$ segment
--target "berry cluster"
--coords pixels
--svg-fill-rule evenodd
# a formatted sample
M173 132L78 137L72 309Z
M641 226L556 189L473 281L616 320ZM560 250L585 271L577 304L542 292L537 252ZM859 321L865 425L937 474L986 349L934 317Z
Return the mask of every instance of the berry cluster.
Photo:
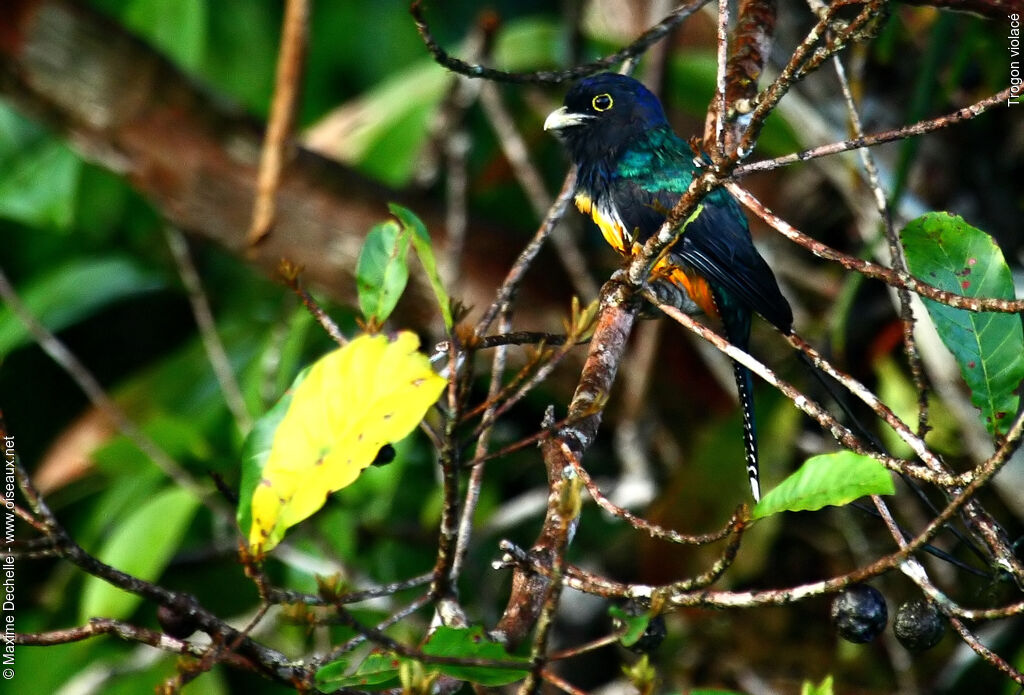
M831 616L840 637L854 643L867 643L883 632L888 620L888 612L884 597L876 588L862 584L856 584L838 594L831 606ZM945 631L945 619L933 604L923 599L915 599L904 603L898 608L894 623L894 632L898 641L907 649L914 652L924 651L933 647L940 641Z

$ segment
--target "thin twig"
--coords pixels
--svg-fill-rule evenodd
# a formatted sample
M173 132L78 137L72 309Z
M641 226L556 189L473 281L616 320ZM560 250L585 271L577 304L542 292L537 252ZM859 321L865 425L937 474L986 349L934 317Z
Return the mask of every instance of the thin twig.
M85 572L125 591L138 595L159 605L171 608L177 613L192 618L198 627L211 636L229 640L238 635L238 631L206 609L191 595L172 591L124 572L102 562L88 553L71 538L35 487L20 461L16 459L13 463L18 485L22 493L46 528L46 534L55 544L61 557ZM240 651L257 665L263 673L283 682L291 682L295 679L308 679L311 675L303 667L294 665L285 655L246 637L239 645ZM135 638L118 632L125 640Z
M547 333L535 331L514 331L500 332L495 334L476 338L472 346L474 350L482 350L511 345L536 345L543 344L549 346L556 346L563 345L566 341L568 336L561 334ZM435 347L435 351L447 351L448 341L440 341ZM587 341L579 341L580 346Z
M274 223L277 191L285 159L288 139L293 129L297 111L306 51L309 17L309 0L286 0L281 42L278 59L274 93L258 175L252 223L248 233L247 244L252 247L260 243L271 230Z
M167 652L188 655L199 658L205 651L202 645L172 637L161 632L133 625L123 621L106 618L91 618L87 624L74 627L35 633L14 633L14 644L30 646L49 646L72 643L104 635L111 635L123 640L148 645ZM249 671L261 672L260 666L244 656L233 654L224 658L231 666Z
M502 398L500 404L496 404L489 414L485 414L477 428L473 431L473 436L478 436L482 429L493 425L494 421L505 413L521 400L529 395L537 386L545 381L559 364L575 349L578 343L575 339L565 343L549 353L545 352L539 368L516 388L514 392Z
M678 544L702 545L712 543L724 538L733 532L737 521L736 515L731 519L729 524L719 531L707 534L694 535L684 534L663 527L640 517L614 504L604 495L577 458L563 443L563 453L570 462L577 475L581 480L596 503L603 509L614 516L622 519L635 528L644 532L653 538L657 538Z
M1011 88L1007 88L985 99L946 115L890 130L817 147L791 154L741 165L734 169L733 176L737 178L756 172L768 171L792 164L861 148L873 146L924 134L945 128L952 124L972 119L997 106L1004 105L1011 94Z
M921 357L914 337L915 319L911 302L911 292L905 288L896 288L899 314L901 321L904 347L918 399L918 412L917 435L923 439L928 430L928 396ZM869 148L859 148L859 152L882 222L889 249L890 262L895 270L909 274L903 249L893 224L892 212L886 194L882 187L878 169ZM863 129L843 63L839 57L835 55L833 62L842 91L853 132L856 137L863 137Z
M727 106L726 102L729 40L729 25L730 21L729 0L718 0L718 13L716 47L717 66L716 73L716 89L707 117L713 121L706 126L706 131L710 127L713 134L710 142L714 159L724 161L726 154L726 134Z
M461 415L462 406L464 402L460 377L464 372L452 368L449 375L447 387L447 406L444 416L444 428L438 454L441 471L443 502L439 527L436 557L430 593L435 600L454 600L456 595L453 569L456 558L459 526L459 492L460 446L457 440L456 431ZM450 341L449 364L458 364L460 350L454 341Z
M1024 411L1021 411L1012 425L1006 441L996 452L977 469L977 475L920 533L895 552L880 558L869 565L829 579L794 587L757 591L704 591L675 593L665 598L676 606L700 606L710 608L737 608L758 605L783 605L817 595L837 592L850 585L899 567L914 553L921 549L943 529L1005 465L1011 455L1019 448L1024 431ZM642 595L650 595L658 591L657 587L633 586Z
M343 655L350 652L368 640L380 643L374 636L383 634L384 630L408 617L417 611L431 603L432 599L430 593L426 593L379 623L374 628L366 628L366 632L359 630L357 635L323 654L309 659L310 665L314 668L318 668L324 664L332 662L338 659ZM340 622L348 622L352 619L350 614L344 610L342 604L337 604ZM384 639L389 639L385 635Z
M711 0L694 0L675 9L663 20L649 29L631 44L617 52L593 62L558 71L539 71L528 73L507 72L477 64L468 63L447 53L436 41L423 15L423 3L419 0L412 0L410 10L421 38L436 62L447 69L464 76L508 83L558 84L595 73L641 55L652 45L664 38L670 31Z
M243 434L247 433L252 425L252 420L226 351L218 333L210 305L184 236L179 230L169 225L165 225L164 230L166 239L173 256L188 297L204 348L227 405L231 411L239 431Z
M317 321L329 336L340 346L346 345L348 341L338 326L328 314L300 283L300 275L301 269L286 261L282 261L278 270L280 276L287 285L297 296L309 312Z
M1024 686L1024 673L1016 668L990 649L981 643L979 639L970 630L958 616L950 616L950 623L960 636L963 641L983 659L1020 685Z
M524 276L556 225L564 215L575 189L576 172L574 167L567 174L561 190L534 236L516 259L498 290L494 301L477 324L475 330L475 335L480 336L485 332L503 307L510 305Z
M645 296L661 310L679 323L716 347L737 362L741 363L789 398L796 407L814 419L844 447L861 454L874 458L891 470L933 483L954 486L959 480L947 474L937 473L929 469L877 451L872 447L866 445L819 404L806 396L790 384L777 377L774 372L755 358L731 344L709 328L672 306L659 303L658 297L649 290L645 290Z
M483 459L478 461L471 468L459 523L455 555L452 565L451 580L457 582L467 553L473 527L473 518L476 512L483 481L485 466ZM506 367L508 350L506 346L498 346L493 356L487 397L488 405L483 414L483 421L493 424L481 430L476 442L474 459L481 459L485 456L489 447L495 419L496 397L500 391ZM507 309L499 314L498 329L500 333L506 333L511 325L511 312Z
M431 581L433 573L425 573L411 578L390 583L368 589L338 593L329 600L322 596L274 587L267 587L265 593L267 602L280 604L295 603L301 603L312 606L320 606L356 603L393 595L401 591L426 585Z
M852 377L838 370L797 334L793 333L785 337L788 342L808 356L816 367L838 382L868 406L890 426L893 430L932 471L942 474L948 473L936 454L929 449L923 439L917 435L876 395L864 385ZM959 483L955 480L947 477L944 484L935 479L928 481L951 486Z
M820 258L837 262L845 268L859 273L867 277L880 280L893 287L907 289L919 295L955 308L978 312L983 311L1005 313L1024 313L1024 300L968 297L945 291L919 280L908 273L885 267L838 251L801 232L774 213L738 184L727 181L725 185L735 198L782 235L807 249Z
M573 685L548 669L541 669L540 674L541 678L552 685L561 690L569 695L587 695L587 692Z

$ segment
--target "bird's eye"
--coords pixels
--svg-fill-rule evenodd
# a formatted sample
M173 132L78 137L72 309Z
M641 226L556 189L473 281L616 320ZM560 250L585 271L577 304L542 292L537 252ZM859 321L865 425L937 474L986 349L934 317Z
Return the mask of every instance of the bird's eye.
M594 97L592 101L592 107L599 112L603 112L612 108L613 104L613 99L609 94L605 93Z

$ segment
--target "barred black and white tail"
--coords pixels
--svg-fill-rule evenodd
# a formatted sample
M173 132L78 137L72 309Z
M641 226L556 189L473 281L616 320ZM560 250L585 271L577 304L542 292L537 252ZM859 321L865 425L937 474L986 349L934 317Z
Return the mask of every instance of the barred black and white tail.
M743 423L743 433L746 461L746 469L753 498L755 502L760 501L759 468L755 413L754 409L753 380L751 371L739 363L734 361L733 368L738 391Z

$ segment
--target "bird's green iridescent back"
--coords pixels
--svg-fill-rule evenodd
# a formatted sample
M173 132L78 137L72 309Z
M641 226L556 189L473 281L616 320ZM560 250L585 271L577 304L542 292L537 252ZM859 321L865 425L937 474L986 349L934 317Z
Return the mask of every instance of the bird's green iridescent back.
M697 173L698 169L692 149L667 126L650 128L636 137L628 148L622 152L614 171L613 178L631 182L644 191L660 199L672 199L672 204L688 189ZM704 198L704 205L727 208L736 213L735 220L746 230L746 220L731 195L723 188L717 188ZM649 234L655 230L640 230Z

